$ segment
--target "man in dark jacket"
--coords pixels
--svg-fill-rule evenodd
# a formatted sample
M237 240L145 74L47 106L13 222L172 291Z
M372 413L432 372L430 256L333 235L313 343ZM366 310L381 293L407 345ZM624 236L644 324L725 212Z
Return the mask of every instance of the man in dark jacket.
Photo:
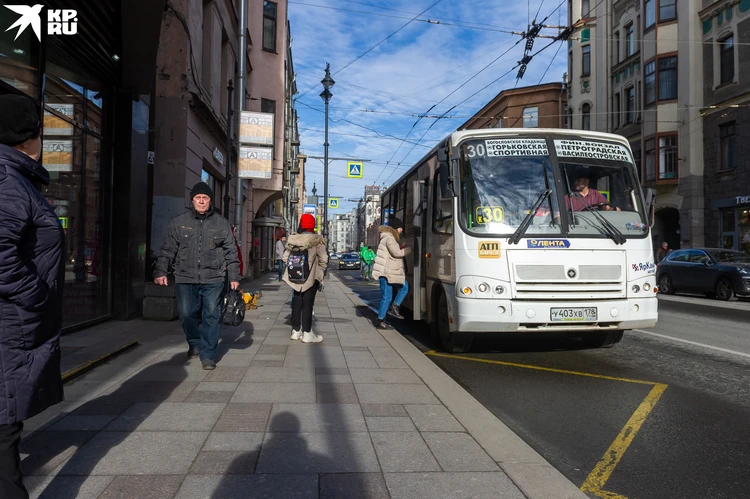
M239 289L239 261L230 224L226 219L215 213L212 206L213 192L209 185L199 181L191 191L192 209L172 219L168 226L166 236L158 258L154 275L156 284L168 285L167 276L173 262L176 285L176 295L179 314L189 347L188 358L200 356L204 370L214 370L216 365L215 360L219 337L220 318L225 279L229 280L231 289ZM202 325L198 324L198 314L202 311Z
M0 100L0 212L0 497L6 499L29 498L22 481L19 448L24 421L63 400L59 341L61 329L62 299L64 276L64 234L56 214L36 185L49 184L49 174L38 161L41 154L41 112L30 98L14 95L1 95Z

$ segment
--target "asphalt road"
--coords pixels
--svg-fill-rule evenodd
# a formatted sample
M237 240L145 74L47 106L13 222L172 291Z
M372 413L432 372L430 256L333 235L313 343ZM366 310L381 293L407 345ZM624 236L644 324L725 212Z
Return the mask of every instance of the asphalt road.
M659 336L634 331L626 332L622 341L610 349L586 349L577 340L544 336L496 335L480 338L475 353L459 356L428 356L572 481L593 497L666 498L750 498L750 312L709 306L707 301L686 303L661 300L658 327L648 331ZM358 271L335 272L371 306L377 306L380 294L376 284L361 282ZM440 349L431 341L423 326L413 322L395 321L396 328L425 352Z

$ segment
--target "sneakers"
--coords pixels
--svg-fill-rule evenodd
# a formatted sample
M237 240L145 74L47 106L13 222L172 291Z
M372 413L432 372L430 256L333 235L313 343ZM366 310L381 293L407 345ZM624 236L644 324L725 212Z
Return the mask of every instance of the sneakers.
M400 313L399 308L400 307L392 303L388 311L388 314L398 319L404 319L404 318Z
M302 340L303 343L308 343L306 344L315 343L319 343L323 341L323 337L319 335L317 335L313 332L311 331L309 332L304 332Z
M303 333L300 329L300 331L297 331L293 329L291 335L291 340L297 341L298 340L302 339L303 335Z
M384 330L389 330L393 328L383 320L380 320L376 319L375 322L375 326L377 329Z
M204 370L214 370L216 367L216 363L214 360L210 359L205 359L203 360L202 361L202 366Z
M188 359L190 359L195 358L199 356L199 352L198 348L193 347L189 347L187 354Z

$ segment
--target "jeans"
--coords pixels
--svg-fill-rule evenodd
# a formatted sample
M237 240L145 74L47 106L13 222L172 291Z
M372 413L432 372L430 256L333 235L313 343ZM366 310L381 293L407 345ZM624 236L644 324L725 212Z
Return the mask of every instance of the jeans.
M294 291L292 301L292 326L295 331L312 332L312 317L314 302L319 286L318 281L310 288L303 292Z
M362 271L363 277L367 277L372 278L372 263L369 264L364 262L362 264Z
M284 264L283 260L279 259L276 260L277 265L278 275L278 280L281 281L283 277L284 271Z
M200 349L200 360L215 360L219 337L221 306L224 294L224 282L205 284L176 284L176 295L179 315L186 339L190 347ZM198 325L198 314L202 309L202 325Z
M19 446L24 423L18 422L18 423L7 425L0 425L0 496L4 499L28 499L29 495L23 484L22 474L20 466L20 459Z
M390 284L384 276L379 278L381 293L381 299L379 308L378 319L383 321L391 304L393 291L393 285ZM393 302L396 306L400 306L408 294L409 288L408 281L405 281L403 285L395 285L400 287L395 299Z

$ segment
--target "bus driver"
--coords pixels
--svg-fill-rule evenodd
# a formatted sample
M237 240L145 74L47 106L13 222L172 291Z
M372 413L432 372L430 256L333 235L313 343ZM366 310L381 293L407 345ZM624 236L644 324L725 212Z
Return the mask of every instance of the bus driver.
M574 190L572 198L568 195L565 196L565 206L572 208L572 211L585 211L588 207L598 208L600 207L607 211L614 209L607 200L604 195L595 189L589 187L590 183L590 179L585 176L580 176L573 181L573 186ZM620 211L620 208L615 207L616 211Z

